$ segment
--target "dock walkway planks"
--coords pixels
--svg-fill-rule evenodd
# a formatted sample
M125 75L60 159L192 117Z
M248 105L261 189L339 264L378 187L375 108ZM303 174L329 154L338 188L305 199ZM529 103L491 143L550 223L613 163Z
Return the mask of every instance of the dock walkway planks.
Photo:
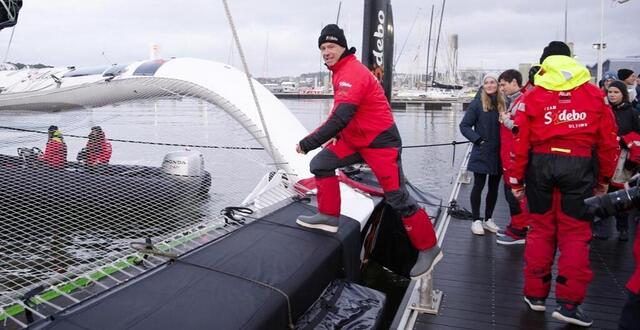
M439 315L420 314L413 329L571 329L566 324L555 320L550 316L556 306L554 286L547 302L547 311L544 313L529 311L522 298L523 278L522 270L523 264L524 245L504 246L496 244L496 235L488 232L483 236L473 235L470 230L471 221L452 219L445 236L443 245L445 257L436 267L434 278L434 288L444 291L444 296ZM611 235L607 241L593 240L591 246L591 267L594 273L594 279L588 290L587 297L582 307L595 322L590 329L617 329L620 313L627 297L624 287L634 268L632 250L634 235L630 235L629 242L619 242L613 223L608 223ZM494 215L494 221L503 228L508 223L509 213L501 185L498 201ZM470 210L469 195L472 185L464 185L457 199L460 205ZM630 219L630 233L635 233L635 222ZM558 270L554 267L554 280ZM482 204L481 215L485 212Z

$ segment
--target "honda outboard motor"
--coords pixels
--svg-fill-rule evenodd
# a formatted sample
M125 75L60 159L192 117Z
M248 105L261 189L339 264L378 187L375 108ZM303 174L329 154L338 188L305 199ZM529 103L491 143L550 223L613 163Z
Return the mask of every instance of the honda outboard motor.
M187 150L171 152L165 155L162 166L162 169L164 173L177 176L194 177L199 177L205 175L204 160L202 153L193 150L185 149Z

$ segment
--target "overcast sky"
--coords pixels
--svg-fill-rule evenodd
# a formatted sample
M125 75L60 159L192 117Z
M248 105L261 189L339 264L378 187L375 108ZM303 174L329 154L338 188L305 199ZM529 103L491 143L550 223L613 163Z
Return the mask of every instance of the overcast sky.
M194 57L215 60L241 66L237 52L232 50L231 33L221 0L193 0L185 1L149 0L25 0L7 58L9 62L42 63L59 66L88 66L127 62L148 58L150 43L161 45L161 54L166 57ZM508 1L486 0L448 0L445 8L438 62L443 68L447 62L447 35L454 33L459 35L459 66L490 69L517 68L518 63L537 62L543 48L550 40L564 40L564 0L512 0ZM271 76L294 75L323 69L317 47L317 38L322 25L335 22L340 0L229 0L231 10L253 76ZM441 0L391 0L394 12L396 56L407 39L406 45L397 63L396 72L424 72L429 18L432 3L436 5L435 18L439 15ZM607 45L604 58L640 55L640 0L619 4L612 0L604 0L604 41ZM575 42L575 52L581 62L592 65L596 60L596 52L591 46L600 39L600 0L568 0L568 40ZM349 45L361 49L364 0L343 0L339 24L345 29ZM0 31L0 56L4 56L11 32L10 28Z

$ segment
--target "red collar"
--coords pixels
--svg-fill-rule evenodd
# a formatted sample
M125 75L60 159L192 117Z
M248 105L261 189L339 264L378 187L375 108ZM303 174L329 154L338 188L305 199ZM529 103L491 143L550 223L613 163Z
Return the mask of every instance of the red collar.
M350 54L340 59L337 63L330 67L328 67L332 72L336 72L340 70L346 63L356 60L356 58L354 54Z

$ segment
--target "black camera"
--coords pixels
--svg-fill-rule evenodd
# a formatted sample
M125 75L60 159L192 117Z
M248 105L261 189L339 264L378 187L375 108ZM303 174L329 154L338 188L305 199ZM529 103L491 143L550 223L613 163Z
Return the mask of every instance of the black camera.
M600 196L595 196L585 199L584 201L588 208L588 213L603 218L609 217L634 208L640 209L640 190L638 186L635 186L627 190L622 189Z

